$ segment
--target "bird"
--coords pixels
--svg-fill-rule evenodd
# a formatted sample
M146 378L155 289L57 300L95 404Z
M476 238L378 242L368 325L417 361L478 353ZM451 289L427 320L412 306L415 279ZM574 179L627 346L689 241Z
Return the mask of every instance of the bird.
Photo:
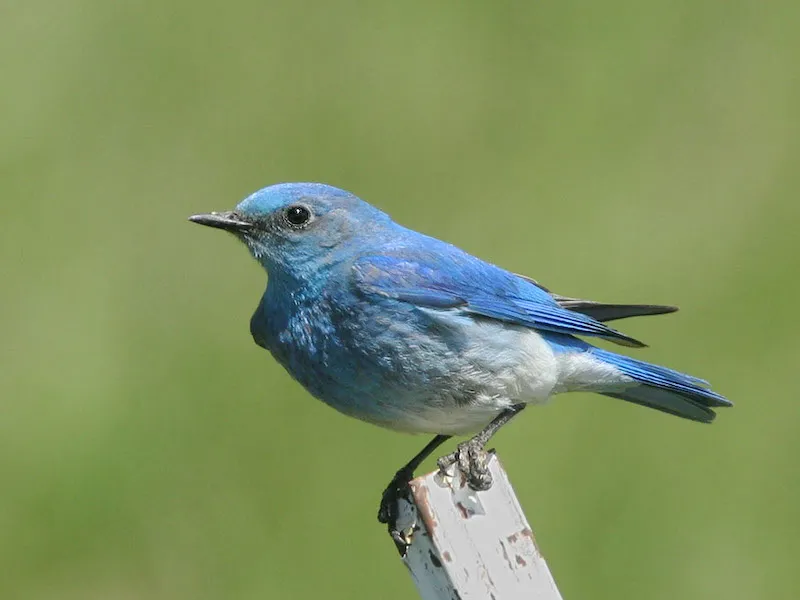
M243 242L268 275L265 290L249 323L254 342L268 351L309 393L344 414L397 431L433 434L433 439L395 474L382 496L378 515L400 547L405 539L396 529L397 505L419 465L450 437L475 434L437 461L442 470L455 465L473 490L487 490L492 484L485 447L494 433L529 405L543 404L555 395L570 392L594 392L697 422L711 423L717 408L733 405L702 379L601 348L590 341L608 342L627 348L642 348L646 344L607 325L608 321L674 312L678 308L666 305L605 303L555 294L534 279L506 270L476 257L451 244L399 225L386 213L349 192L325 183L277 183L251 194L230 211L192 215L189 221L229 232Z

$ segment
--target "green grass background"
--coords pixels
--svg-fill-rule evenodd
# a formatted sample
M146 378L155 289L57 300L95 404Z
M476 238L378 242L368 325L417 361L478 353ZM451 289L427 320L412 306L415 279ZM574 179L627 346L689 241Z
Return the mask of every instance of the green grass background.
M413 584L373 515L388 476L425 441L349 420L309 397L249 338L248 321L264 285L264 274L231 237L186 223L189 213L229 208L253 190L282 180L321 180L353 191L405 223L542 282L562 293L607 300L676 303L678 315L622 323L624 330L652 344L636 355L708 378L737 404L709 428L596 396L572 395L525 414L495 442L565 598L796 599L800 593L800 403L797 299L800 262L800 82L797 1L426 2L133 2L5 0L0 7L0 242L2 249L0 336L0 597L5 600L414 598Z

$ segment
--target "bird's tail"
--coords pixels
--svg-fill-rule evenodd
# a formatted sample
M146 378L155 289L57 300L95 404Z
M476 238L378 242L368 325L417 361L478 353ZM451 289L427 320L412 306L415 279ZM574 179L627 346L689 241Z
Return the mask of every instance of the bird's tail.
M618 392L600 392L605 395L648 407L691 420L709 423L716 417L713 407L725 407L732 406L731 402L724 397L709 389L709 384L704 380L669 369L596 348L591 349L592 354L604 362L612 365L639 384Z

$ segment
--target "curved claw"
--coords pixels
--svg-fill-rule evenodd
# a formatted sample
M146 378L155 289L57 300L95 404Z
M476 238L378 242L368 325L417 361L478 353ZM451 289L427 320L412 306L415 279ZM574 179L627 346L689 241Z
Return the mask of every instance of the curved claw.
M458 445L456 451L440 458L437 463L441 471L445 471L453 465L457 465L470 488L477 491L484 491L490 489L492 482L492 477L488 467L489 452L483 448L480 440L471 439Z
M393 526L397 516L397 503L399 499L407 496L409 492L409 483L412 477L412 474L400 469L395 475L383 492L378 514L378 521Z
M387 529L395 544L401 556L405 556L408 547L408 543L404 535L397 528L397 520L399 516L398 505L399 499L407 497L410 493L409 483L414 474L402 469L397 472L384 491L382 497L377 517L379 522L387 524Z

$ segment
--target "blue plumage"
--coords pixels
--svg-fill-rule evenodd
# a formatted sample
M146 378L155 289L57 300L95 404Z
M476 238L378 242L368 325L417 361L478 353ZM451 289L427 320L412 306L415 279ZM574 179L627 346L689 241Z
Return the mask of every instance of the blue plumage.
M449 244L397 225L384 213L343 190L321 184L292 183L267 187L244 200L232 212L193 216L191 220L235 233L268 272L268 286L251 321L252 336L315 396L346 414L394 429L439 434L439 438L486 428L478 443L526 405L544 402L553 395L571 391L593 391L696 421L711 422L715 408L731 405L724 397L710 390L704 380L597 348L581 338L606 340L625 346L641 348L644 344L609 327L604 321L632 316L672 312L673 306L604 304L555 295L534 281L481 260ZM402 472L413 471L414 459Z
M603 392L606 395L650 407L679 416L703 422L711 422L716 416L711 407L724 407L732 405L728 400L710 389L706 381L669 369L609 352L598 348L592 348L592 354L605 362L618 368L622 373L631 377L640 385L621 392Z
M574 336L598 338L633 347L645 345L590 316L599 305L553 295L533 281L476 258L451 245L395 224L387 215L342 189L320 184L291 183L268 187L247 198L231 213L194 217L198 220L234 232L269 272L269 286L250 324L255 341L271 351L290 373L316 396L348 414L397 429L457 434L480 427L512 404L541 402L552 394L573 389L590 389L695 420L711 421L714 408L730 404L696 378L596 348ZM494 347L498 338L512 347ZM594 387L582 378L598 377ZM298 212L295 224L287 211Z
M353 267L359 289L421 306L437 308L458 308L470 314L545 331L600 337L623 345L642 347L642 343L616 331L588 316L561 308L550 294L528 281L498 267L473 258L457 248L419 234L412 246L393 250L388 254L362 257L356 260ZM427 241L425 250L417 248L421 238Z

